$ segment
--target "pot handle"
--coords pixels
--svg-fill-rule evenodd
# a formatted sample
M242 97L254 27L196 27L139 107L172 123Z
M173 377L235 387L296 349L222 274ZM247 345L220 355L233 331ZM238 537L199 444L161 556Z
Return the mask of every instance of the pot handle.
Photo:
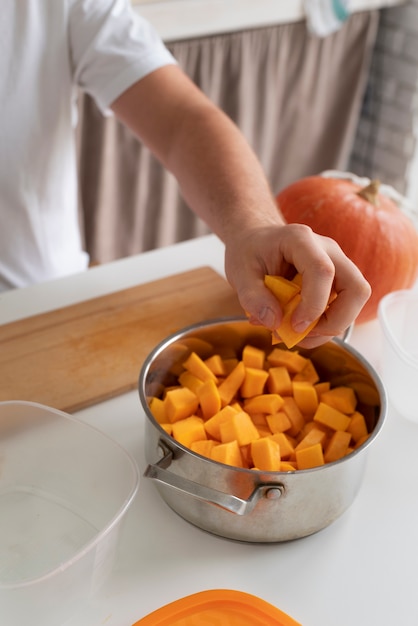
M172 460L172 453L168 452L160 461L155 464L149 464L144 473L144 476L154 480L204 502L218 506L223 509L238 515L244 515L251 512L259 500L263 497L270 499L278 499L282 494L284 490L284 486L280 483L264 483L257 485L247 500L210 488L173 473L166 469L170 464Z

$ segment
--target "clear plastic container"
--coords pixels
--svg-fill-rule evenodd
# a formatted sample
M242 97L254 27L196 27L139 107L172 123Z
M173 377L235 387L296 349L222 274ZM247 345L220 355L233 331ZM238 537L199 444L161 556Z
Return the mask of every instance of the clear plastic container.
M382 368L382 379L386 387L389 399L396 411L407 419L418 423L418 290L401 290L386 295L379 303L378 315L383 334L381 370Z
M59 626L69 619L91 594L98 591L110 574L116 554L120 525L137 491L139 478L137 466L125 450L103 433L62 412L34 403L32 402L0 402L0 625L19 626L28 623L49 626Z

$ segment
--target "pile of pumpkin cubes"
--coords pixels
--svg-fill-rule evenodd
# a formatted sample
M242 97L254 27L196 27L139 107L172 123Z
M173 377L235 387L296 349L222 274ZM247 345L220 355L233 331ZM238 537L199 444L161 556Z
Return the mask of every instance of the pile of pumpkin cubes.
M294 350L273 346L269 352L252 345L245 345L239 358L223 358L217 353L204 359L192 351L184 360L176 384L166 388L161 396L149 398L149 406L154 418L165 431L179 443L198 454L218 462L236 467L263 471L290 472L309 469L339 460L363 444L369 435L365 416L357 410L357 397L353 388L343 385L332 388L329 381L320 379L312 360Z

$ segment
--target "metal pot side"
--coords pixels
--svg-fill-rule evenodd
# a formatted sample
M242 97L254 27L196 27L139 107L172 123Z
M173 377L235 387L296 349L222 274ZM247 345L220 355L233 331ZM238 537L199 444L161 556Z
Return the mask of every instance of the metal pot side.
M153 480L163 500L184 519L206 531L226 538L250 542L276 542L292 540L312 534L326 527L342 515L353 502L361 485L369 446L373 443L383 425L387 410L386 394L378 375L359 353L339 339L335 339L311 351L299 349L300 353L312 359L321 377L330 380L332 385L350 385L355 389L359 402L359 409L366 417L371 434L365 444L343 459L317 468L293 472L263 472L232 467L211 460L197 454L178 443L160 427L148 407L148 398L161 394L165 386L173 384L188 353L194 349L203 359L215 353L225 356L239 355L246 343L271 351L271 334L263 328L252 326L244 319L233 318L209 321L186 328L170 336L153 350L144 363L139 376L139 397L146 415L145 454L148 465L145 475Z

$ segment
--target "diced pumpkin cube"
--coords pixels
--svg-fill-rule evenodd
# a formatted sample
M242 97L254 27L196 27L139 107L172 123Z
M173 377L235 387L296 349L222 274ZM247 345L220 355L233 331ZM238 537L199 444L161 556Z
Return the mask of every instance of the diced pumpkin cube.
M266 357L264 350L255 347L251 345L247 345L243 347L242 356L242 360L247 368L264 369L265 355Z
M197 389L196 394L198 398L204 419L207 420L221 410L221 399L217 385L212 379L205 382Z
M172 424L168 423L161 423L160 425L164 430L167 434L171 436L172 434Z
M227 405L218 412L204 423L204 427L208 435L216 440L220 441L221 437L220 432L220 427L221 423L230 419L237 411L234 407Z
M190 448L192 451L208 458L212 458L211 457L212 450L214 446L219 445L219 443L212 439L201 439L203 440L198 440L191 443Z
M224 377L228 376L234 369L238 364L239 362L238 358L234 358L230 357L231 358L224 358L222 359L225 372Z
M318 398L318 402L319 400L320 402L322 393L329 390L331 386L329 381L322 381L324 382L319 382L314 385Z
M184 368L198 378L203 381L209 380L213 379L216 383L216 377L215 375L196 352L191 352L187 359L183 363Z
M260 437L265 437L270 436L273 434L268 426L257 426L257 429Z
M295 374L302 371L306 365L308 359L297 352L276 347L268 354L267 359L272 366L285 366L290 374Z
M281 456L281 459L288 459L293 454L295 449L290 440L284 433L276 433L271 436L272 440L279 444Z
M283 472L289 472L296 471L297 469L297 464L289 461L282 461L280 467L280 471Z
M324 455L324 459L326 463L336 461L345 456L351 440L351 434L346 431L335 431L325 449Z
M328 405L322 402L320 402L314 416L313 420L322 424L334 430L340 430L345 431L348 427L350 423L350 417Z
M172 423L190 416L194 414L199 406L199 402L197 396L188 388L179 387L167 391L164 401L166 414L169 422Z
M370 407L374 407L379 406L380 400L378 390L366 376L359 373L354 372L346 375L344 384L349 384L355 392L360 402Z
M283 311L287 304L296 294L300 292L301 288L296 282L287 279L281 276L273 275L265 275L264 280L264 284L273 294L280 304Z
M278 366L276 367L270 367L268 370L268 378L266 383L266 387L270 393L282 395L291 395L293 390L292 385L292 380L289 374L287 367L283 366Z
M272 414L278 412L284 402L283 398L277 394L262 394L245 400L244 405L244 410L251 414L254 413L259 413Z
M198 378L193 374L186 370L181 373L178 379L181 386L189 388L192 392L196 394L199 387L204 384L202 380Z
M252 442L251 445L251 454L254 466L263 471L280 471L281 458L280 455L280 445L269 437L265 437Z
M298 436L298 442L300 442L311 430L316 429L320 429L325 433L326 437L330 436L334 431L316 421L315 423L312 419L312 421L307 421L301 430Z
M338 296L338 295L337 291L333 288L332 288L330 293L328 301L328 305L327 308Z
M320 466L324 465L325 461L324 460L322 445L318 443L312 446L295 451L297 465L299 470L309 469Z
M368 431L365 419L362 413L355 411L350 417L350 423L347 430L351 435L356 444L362 437L368 437Z
M189 355L190 351L187 345L179 342L175 342L169 345L166 351L164 358L163 367L167 366L170 368L170 372L175 376L177 376L184 370L183 363L184 359Z
M241 456L241 452L238 444L236 440L231 442L226 443L222 443L213 447L211 454L211 459L218 462L229 465L237 467L243 467L243 461Z
M286 432L292 436L296 436L304 426L305 422L303 415L295 401L293 397L289 396L283 398L283 404L281 410L285 412L289 419L292 425L290 429Z
M242 361L239 361L231 372L220 384L218 388L219 392L221 398L222 406L225 406L231 403L231 402L238 392L244 380L245 376L245 367Z
M244 446L259 438L259 433L256 427L253 423L248 413L241 411L242 412L237 412L228 419L220 424L220 434L222 443L226 443L235 440L237 441L239 446Z
M292 279L292 282L299 286L300 288L302 287L303 277L301 273L296 273Z
M156 397L152 397L149 401L149 407L152 414L156 421L160 424L167 423L167 418L165 410L165 405L162 399Z
M295 401L302 413L306 416L313 416L318 406L318 399L316 391L311 383L304 381L297 381L293 380L293 396Z
M195 416L192 416L176 422L172 424L172 436L180 443L185 446L190 448L191 444L195 441L206 439L206 433L203 424L203 420Z
M357 449L366 442L370 435L370 434L366 435L365 435L358 440L355 444L354 449Z
M251 468L253 464L251 454L251 448L250 444L246 444L246 445L240 447L241 456L244 468Z
M296 438L288 434L290 433L287 432L285 433L284 433L286 437L294 448L295 448L298 442Z
M319 443L323 446L326 439L326 433L322 429L318 428L312 428L301 440L297 445L295 449L297 451L302 449Z
M255 420L253 415L250 415L251 419L256 427L260 436L261 437L268 436L272 434L272 432L269 426L266 418L267 416L263 414L255 414ZM263 419L264 421L261 420Z
M276 344L279 337L289 349L304 339L318 323L320 316L309 325L304 331L300 332L295 331L292 325L292 317L294 312L301 300L301 291L302 276L299 274L297 279L289 282L285 279L277 280L279 277L265 277L264 281L266 285L274 294L279 301L283 310L283 317L279 326L272 334L272 342ZM337 292L332 290L327 303L327 309L330 304L337 296ZM293 285L293 291L298 287L299 292L292 294L289 292Z
M265 413L251 413L251 418L253 422L256 426L259 426L268 427L267 416Z
M320 379L318 372L317 372L313 363L309 358L304 368L298 373L294 375L293 381L305 381L309 382L313 385L317 383Z
M259 395L263 393L265 384L268 377L268 372L261 369L245 367L245 377L243 382L240 388L241 398L250 398Z
M278 344L282 344L283 342L281 338L278 334L276 330L272 330L271 337L271 342L273 346Z
M211 370L216 377L223 377L227 375L225 364L223 360L219 354L215 354L204 360L205 365Z
M355 411L357 403L356 395L353 389L347 386L338 386L326 391L321 394L321 401L346 414L351 414Z
M318 322L319 318L315 320L303 331L296 331L292 325L292 321L293 314L301 300L301 295L297 293L286 306L280 325L276 330L277 335L279 336L288 349L292 348L300 342L311 332Z
M179 385L171 385L173 386L169 386L165 387L163 399L165 399L166 396L168 391L174 390L179 388Z
M292 423L286 413L280 410L279 412L266 416L267 423L272 433L282 433L292 428Z

